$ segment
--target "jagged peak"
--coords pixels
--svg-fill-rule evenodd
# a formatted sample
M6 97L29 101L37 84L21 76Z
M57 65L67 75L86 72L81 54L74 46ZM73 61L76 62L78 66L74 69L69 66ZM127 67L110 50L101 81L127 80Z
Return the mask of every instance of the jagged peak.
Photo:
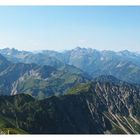
M116 78L117 77L115 77L111 75L103 75L99 76L93 79L93 81L103 83L109 82L110 83L119 84L126 83L126 82Z
M132 85L132 84L125 81L119 79L111 75L103 75L99 76L93 79L93 82L108 83L112 84L111 83L118 85ZM133 84L133 86L136 86L136 84Z

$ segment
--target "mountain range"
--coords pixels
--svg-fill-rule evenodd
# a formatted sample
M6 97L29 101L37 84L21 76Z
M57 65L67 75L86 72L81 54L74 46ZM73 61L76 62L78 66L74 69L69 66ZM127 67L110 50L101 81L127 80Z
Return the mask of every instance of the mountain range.
M77 47L77 48L70 50L60 52L45 50L37 53L24 51L19 51L15 49L11 49L7 48L3 49L0 50L0 53L4 56L9 60L13 62L32 63L34 63L38 65L47 65L55 67L59 69L65 65L71 65L76 67L77 68L81 69L81 70L89 75L93 78L97 77L101 75L112 75L118 79L132 83L136 83L140 84L140 78L139 80L140 74L140 53L136 53L126 50L118 52L110 51L104 50L106 51L99 51L94 49L88 48L83 48Z
M126 50L118 52L110 51L99 51L94 49L77 47L77 48L60 52L45 50L38 52L21 51L14 49L5 48L0 50L0 129L3 133L18 134L140 134L140 63L140 54L132 52Z

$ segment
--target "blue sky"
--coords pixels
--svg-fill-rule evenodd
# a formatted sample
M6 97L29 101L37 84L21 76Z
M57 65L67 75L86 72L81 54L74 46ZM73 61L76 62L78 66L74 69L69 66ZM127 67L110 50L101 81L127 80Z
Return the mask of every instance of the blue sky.
M45 6L47 7L35 6L37 7L29 6L8 7L0 6L0 48L4 48L7 47L12 48L16 48L20 50L42 50L46 49L53 50L63 50L70 49L74 48L78 46L97 49L102 50L113 50L117 51L127 49L131 51L140 51L140 7L113 7L81 6Z

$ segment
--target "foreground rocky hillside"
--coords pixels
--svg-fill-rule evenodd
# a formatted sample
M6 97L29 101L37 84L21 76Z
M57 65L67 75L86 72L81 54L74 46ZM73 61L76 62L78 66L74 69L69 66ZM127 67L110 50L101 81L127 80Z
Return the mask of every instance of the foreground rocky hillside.
M27 133L42 134L40 133L49 134L109 134L107 133L115 134L136 134L140 133L140 87L136 85L132 85L121 81L111 76L101 76L96 79L92 82L80 84L71 89L62 96L57 97L55 96L39 101L28 95L21 94L13 96L0 96L0 117L4 125L0 129L4 129L5 131L9 129L16 130L18 129L18 133Z

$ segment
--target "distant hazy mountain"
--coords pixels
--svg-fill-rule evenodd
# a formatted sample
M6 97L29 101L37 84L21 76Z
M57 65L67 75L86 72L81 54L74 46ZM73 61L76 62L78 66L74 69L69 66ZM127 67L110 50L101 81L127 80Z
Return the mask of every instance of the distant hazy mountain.
M50 51L45 50L38 53L33 53L24 51L20 51L13 49L4 49L0 50L0 53L4 55L7 59L14 62L33 63L37 64L38 65L48 65L56 67L57 69L61 69L63 66L68 65L72 65L76 67L89 74L93 78L97 77L101 75L112 75L122 80L133 83L137 83L140 84L140 58L140 54L136 53L130 52L126 50L118 52L108 51L100 51L93 49L87 48L89 49L83 48L77 47L77 48L70 50L62 52Z
M111 76L101 76L94 81L87 83L78 85L69 90L65 95L57 97L52 97L44 100L38 101L28 95L22 95L24 94L9 97L7 96L0 96L0 118L2 126L0 124L0 130L3 129L6 131L9 127L13 133L27 133L42 134L40 133L49 134L102 134L106 133L117 134L136 134L140 133L140 100L140 88L130 84L121 81Z
M109 51L99 51L91 49L79 48L78 48L65 52L69 58L67 63L75 66L81 69L89 74L94 77L96 77L102 75L112 75L122 80L134 83L140 83L140 78L139 80L140 74L140 54L132 53L128 51L117 52Z

